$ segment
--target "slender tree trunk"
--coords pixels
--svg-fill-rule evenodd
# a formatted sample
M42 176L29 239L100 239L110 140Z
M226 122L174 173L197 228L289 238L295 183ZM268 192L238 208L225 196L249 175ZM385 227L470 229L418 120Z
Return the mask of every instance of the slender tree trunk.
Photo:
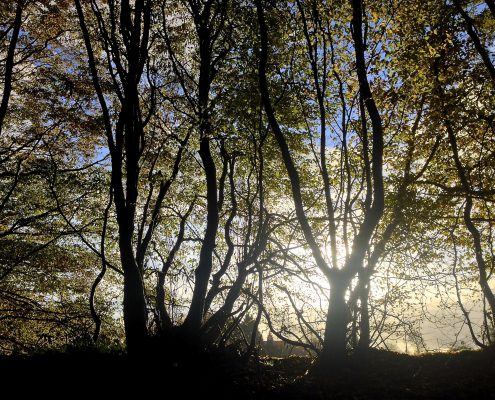
M457 299L457 302L463 314L473 342L480 348L484 348L487 346L480 341L477 337L473 327L469 313L465 308L462 301L461 291L458 280L456 271L457 267L458 259L458 255L457 246L455 242L455 238L453 234L454 230L452 230L451 236L453 243L454 257L453 261L452 274L454 278L455 282L455 286Z
M212 277L212 282L205 299L203 314L205 316L209 311L212 303L215 298L221 291L220 286L222 277L225 275L231 263L235 250L235 246L231 236L232 223L237 214L237 208L238 208L235 190L234 173L235 158L229 159L224 147L222 145L222 150L224 157L224 164L219 186L219 192L218 211L221 212L221 211L225 197L224 198L225 180L228 172L230 191L230 195L231 207L228 218L224 226L225 242L227 246L227 251L220 268Z
M95 329L93 335L93 340L96 344L100 334L101 324L101 319L96 310L95 304L95 300L96 290L98 286L103 279L106 273L107 267L107 262L106 258L105 245L108 222L108 217L110 209L113 203L113 191L114 190L110 189L109 201L105 209L104 214L100 244L100 251L101 257L102 267L93 284L90 291L90 299L89 297L90 310L93 320L95 324Z
M462 17L465 23L467 32L471 39L478 53L482 59L485 66L491 77L493 83L495 84L495 67L491 60L490 55L482 43L482 41L476 30L475 25L473 19L469 15L464 9L459 1L460 0L454 0L453 2L456 8ZM493 8L491 7L492 12L494 12ZM491 2L487 2L488 5Z
M148 333L147 332L147 314L143 281L133 251L129 234L124 234L121 230L119 243L120 247L121 262L124 272L124 294L123 307L124 323L128 353L139 354L144 347Z
M207 186L207 225L202 247L201 246L199 264L195 271L195 284L190 309L186 319L183 326L192 333L199 332L201 325L203 316L205 300L210 276L212 269L212 259L219 222L217 192L217 186L216 169L210 148L210 142L208 137L204 136L201 140L200 147L200 154L203 164L206 176Z
M256 346L257 335L258 333L258 328L261 321L263 310L263 275L261 267L257 266L258 278L258 297L257 306L258 308L256 318L254 322L249 348L249 353L253 352Z
M88 62L94 86L101 108L112 166L111 175L111 186L113 191L119 231L119 248L124 277L124 289L123 314L128 352L138 354L146 345L147 331L147 313L142 272L133 250L133 237L135 225L136 204L138 200L138 185L140 174L140 160L144 145L144 130L146 123L142 118L139 85L148 58L149 37L151 21L151 1L135 0L131 6L129 0L120 1L119 30L125 51L125 55L121 54L122 50L116 39L108 37L108 32L103 29L98 29L98 36L112 46L106 49L108 57L107 73L117 67L122 88L116 83L112 86L116 93L120 93L120 110L114 127L112 122L111 113L101 84L93 47L80 0L74 0L84 41L88 56ZM116 3L109 1L108 5L111 16ZM109 21L115 30L118 22L114 19ZM126 65L121 64L122 55L127 59Z
M160 271L158 277L156 288L156 305L158 313L159 323L159 327L160 331L164 332L172 327L172 321L166 309L165 304L165 291L164 287L166 274Z
M331 272L330 268L325 260L317 243L305 212L302 198L300 178L296 168L287 142L279 124L272 103L266 74L268 61L268 29L265 18L263 5L261 0L255 0L257 10L260 33L261 47L259 65L259 85L261 98L266 115L270 126L274 134L281 152L282 157L291 185L292 196L297 217L306 241L308 244L319 269L328 277Z
M0 134L1 136L4 119L7 112L8 105L12 89L12 83L15 53L15 52L20 31L22 20L22 6L23 2L19 0L17 3L16 12L12 34L7 54L4 77L4 88L0 106Z
M189 2L198 34L200 63L198 90L198 108L200 147L199 153L205 173L207 190L207 224L200 253L199 264L195 271L195 283L191 305L183 326L186 331L191 335L199 334L204 314L205 300L212 270L214 249L219 222L219 216L216 167L210 147L211 135L211 126L209 104L210 89L214 77L213 66L213 45L216 40L211 19L213 7L218 5L220 14L225 12L225 2L215 2L211 0L201 2Z
M365 282L362 287L360 295L360 317L359 330L360 334L358 346L358 351L363 352L369 349L371 343L370 332L369 308L368 303L370 287L369 277L367 277Z
M445 122L451 148L459 179L465 192L465 203L463 216L464 222L472 238L479 275L479 283L484 295L489 303L492 313L495 313L495 296L488 282L487 267L483 253L481 233L480 232L474 223L471 216L473 205L473 200L470 193L471 189L471 184L464 165L463 165L459 155L457 140L453 127L451 125L449 120L446 120Z
M159 272L156 287L156 308L158 312L159 324L159 328L162 333L168 331L174 326L171 318L165 307L165 291L164 287L167 274L174 261L176 253L178 252L184 240L186 222L195 205L195 199L190 205L186 213L181 218L177 239L174 245L170 251L166 259L163 259L159 252L158 254L162 261L162 268Z
M224 327L225 327L234 307L235 301L238 299L244 285L247 275L247 271L241 271L228 293L224 302L220 309L209 319L205 325L205 330L208 342L212 343L216 341L220 336Z

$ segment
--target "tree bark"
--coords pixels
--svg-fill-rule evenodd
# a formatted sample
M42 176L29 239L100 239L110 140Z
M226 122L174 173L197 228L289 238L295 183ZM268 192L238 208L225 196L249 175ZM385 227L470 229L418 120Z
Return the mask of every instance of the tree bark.
M330 273L330 269L324 258L313 234L312 230L305 213L301 192L300 178L295 166L286 140L275 115L270 96L266 74L268 58L268 30L266 24L263 5L261 0L256 0L256 4L260 29L261 48L259 64L259 78L260 92L262 101L268 121L278 143L286 170L289 176L296 214L305 238L311 250L313 256L320 270L329 278Z
M186 222L195 205L195 200L190 205L184 216L181 216L180 224L176 242L170 251L166 259L163 259L162 256L158 253L162 261L162 268L159 272L156 287L156 305L159 321L159 328L162 333L171 329L173 325L172 320L165 306L165 288L164 290L165 279L168 271L172 265L176 254L179 250L184 240L185 228Z
M479 283L483 293L487 300L491 309L492 313L495 313L495 296L488 283L487 271L487 267L483 253L481 241L481 233L473 222L471 215L473 204L473 200L470 194L471 185L464 166L460 160L457 141L453 128L448 120L446 120L446 127L453 156L454 162L456 166L458 177L466 193L464 211L463 216L464 222L472 238L479 275Z
M132 245L132 232L120 230L119 244L121 264L124 272L124 296L123 303L124 323L128 353L139 354L144 347L148 333L147 332L147 313L142 276L134 255Z
M239 297L245 282L247 274L243 273L239 274L231 289L229 291L224 303L220 308L207 322L204 327L208 343L214 343L220 336L224 327L226 326L228 320L232 313L235 302Z
M102 228L101 238L100 243L100 251L102 267L93 284L90 291L90 299L89 297L90 310L93 320L95 324L95 329L93 335L93 340L96 344L100 334L101 324L101 319L96 310L95 303L95 298L96 290L98 286L103 279L106 273L107 268L107 264L105 248L106 235L108 222L108 215L111 207L113 203L113 191L111 188L110 191L109 200L104 212L104 218Z
M184 323L184 328L192 333L198 332L201 326L204 310L205 299L212 268L212 259L219 222L217 192L217 186L216 169L214 161L211 154L209 137L205 136L201 139L200 146L200 156L202 160L205 172L207 184L207 225L200 253L199 264L195 271L195 284L190 309Z
M346 355L347 339L347 326L350 321L350 315L345 298L345 294L348 287L348 283L346 279L333 279L330 284L330 297L329 301L323 346L319 359L318 366L323 371L339 365Z
M15 52L20 31L22 20L22 1L18 0L16 10L16 12L12 34L8 49L5 67L4 82L4 88L2 98L0 105L0 134L1 136L4 121L7 110L10 97L12 90L12 83L15 53Z
M493 84L495 84L495 67L491 60L489 53L485 48L476 30L473 19L469 15L463 8L458 0L453 0L454 4L456 8L462 17L465 23L467 32L471 39L478 53L482 59L485 66L491 77ZM495 12L495 11L490 5L491 12ZM488 4L491 2L487 2Z
M207 193L207 224L200 253L199 264L195 271L195 284L189 312L184 322L183 327L189 335L199 334L204 314L205 299L212 270L214 248L219 224L218 191L216 165L210 148L211 134L211 126L209 105L209 100L211 85L214 78L214 62L219 60L213 58L214 44L220 31L213 31L212 13L216 15L216 11L224 16L226 2L215 2L211 0L201 2L189 2L198 36L200 61L198 89L198 109L197 114L199 126L200 146L199 154L202 161L206 179ZM214 11L215 6L220 8Z
M360 317L359 330L360 334L358 346L358 351L363 352L369 349L371 343L370 332L370 326L369 311L368 302L370 287L369 276L366 283L363 286L360 295Z

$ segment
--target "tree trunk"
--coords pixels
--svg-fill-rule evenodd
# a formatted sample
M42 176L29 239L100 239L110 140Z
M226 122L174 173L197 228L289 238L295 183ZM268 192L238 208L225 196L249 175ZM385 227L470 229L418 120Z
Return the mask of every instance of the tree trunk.
M492 313L495 313L495 296L488 283L487 266L483 255L482 240L480 232L474 223L471 216L473 205L473 200L470 193L472 189L469 177L465 167L462 163L459 154L459 150L456 135L448 117L445 121L445 123L451 148L459 179L465 192L465 203L463 217L465 225L469 232L472 238L479 275L479 283L483 293L487 300L491 309Z
M159 328L161 332L166 331L172 327L172 321L166 309L165 304L165 291L164 287L165 281L165 275L163 272L159 272L158 281L156 287L156 305L158 313L159 323Z
M462 17L465 23L467 32L472 41L474 45L476 50L482 59L485 66L491 77L493 83L495 84L495 67L492 61L489 53L483 44L482 40L477 32L474 21L464 9L459 1L460 0L453 0L454 5ZM493 8L491 8L491 9L493 13Z
M204 136L201 140L200 147L200 154L205 171L207 184L207 223L206 230L200 254L199 264L195 271L195 284L190 309L185 321L184 322L184 328L192 333L199 332L202 321L205 301L209 280L212 269L212 258L215 246L216 234L218 229L219 219L217 193L216 167L211 154L210 146L208 137Z
M213 343L220 338L224 327L225 327L234 307L235 302L239 297L245 282L248 273L244 270L239 272L239 275L229 291L223 304L220 308L205 324L204 329L208 343Z
M346 338L347 332L347 326L350 320L350 314L345 299L345 295L348 285L345 279L333 279L331 282L330 295L323 346L318 365L323 371L340 364L345 357L347 352L347 342Z
M181 217L181 220L177 239L174 245L170 251L166 259L163 259L161 255L157 252L162 262L162 269L158 273L158 277L156 287L156 308L158 312L159 323L159 330L163 333L170 330L173 326L173 323L171 317L168 313L165 306L165 289L164 287L167 274L175 258L176 254L180 248L184 240L185 229L186 221L192 210L196 201L193 201L190 205L185 215ZM178 162L175 163L178 167Z
M147 337L147 314L143 282L139 269L132 250L132 245L129 238L122 238L122 233L119 243L120 247L121 261L124 272L124 294L123 309L125 333L126 335L127 349L130 354L137 354L141 352L145 345Z
M100 40L111 47L105 50L108 56L107 73L117 68L122 90L114 77L113 87L117 93L124 92L119 96L120 108L115 126L112 122L110 106L106 99L101 84L90 35L86 23L80 0L74 0L84 41L88 56L88 61L93 83L101 108L106 136L112 165L111 174L111 185L115 201L115 207L119 229L119 248L124 277L124 290L123 313L128 353L137 354L144 349L147 337L147 311L142 273L133 250L133 239L140 172L140 159L143 151L146 122L142 118L140 87L140 81L148 58L149 37L151 18L151 1L136 0L131 10L129 1L122 1L120 5L119 26L123 47L116 44L120 40L109 36L105 29L97 29ZM119 61L124 57L128 60L125 65ZM117 111L117 103L113 103L111 107ZM115 7L114 3L110 2L109 7ZM96 19L98 13L93 9Z
M214 76L213 59L213 45L215 41L215 35L212 30L211 16L215 1L210 0L203 2L189 2L194 18L194 22L197 29L200 61L198 89L198 111L197 115L199 122L200 148L199 152L205 173L207 189L207 221L205 233L200 253L199 264L195 271L195 283L190 308L183 325L186 332L194 338L199 333L202 323L209 280L211 275L214 249L219 222L219 215L216 167L210 147L211 133L209 102L211 84ZM225 10L218 10L222 15ZM221 2L217 5L225 4Z
M10 97L12 90L13 70L15 63L15 52L19 35L22 22L22 2L18 1L16 9L16 13L13 27L13 31L8 50L5 64L4 83L3 93L0 105L0 134L1 136L4 119L6 114Z
M367 281L363 284L360 295L360 321L359 328L360 334L358 346L358 351L363 352L369 349L371 340L370 337L370 329L369 312L368 301L370 288L369 281L369 277L366 277Z

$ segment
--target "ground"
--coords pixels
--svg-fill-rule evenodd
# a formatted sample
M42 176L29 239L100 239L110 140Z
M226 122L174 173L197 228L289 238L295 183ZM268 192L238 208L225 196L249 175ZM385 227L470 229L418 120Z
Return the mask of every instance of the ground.
M124 354L79 350L54 353L47 353L26 357L0 357L0 372L2 392L10 391L21 397L31 394L49 395L53 398L79 396L99 398L109 396L114 398L132 393L140 393L139 400L151 396L162 399L174 398L253 399L351 399L355 400L382 399L495 399L495 350L482 351L471 351L413 356L384 351L372 351L365 356L351 356L338 370L316 377L310 373L313 360L301 357L294 357L282 359L266 358L245 360L237 356L234 352L214 354L193 354L183 361L170 361L158 351L144 358L131 358Z

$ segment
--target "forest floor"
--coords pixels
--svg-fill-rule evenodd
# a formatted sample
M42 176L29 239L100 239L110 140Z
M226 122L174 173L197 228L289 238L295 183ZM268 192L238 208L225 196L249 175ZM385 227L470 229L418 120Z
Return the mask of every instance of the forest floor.
M139 399L151 396L162 399L176 398L231 399L349 399L357 400L386 399L495 399L495 349L485 351L465 351L457 353L442 353L413 356L384 351L372 351L365 356L351 356L339 369L319 378L307 373L311 369L312 359L295 356L283 359L262 358L257 362L246 362L231 355L211 355L192 358L183 365L175 362L170 366L157 352L156 357L135 359L119 353L104 353L93 351L70 351L62 353L48 353L26 357L0 357L0 395L13 391L19 398L34 394L56 398L62 397L115 398L134 393L139 395Z

